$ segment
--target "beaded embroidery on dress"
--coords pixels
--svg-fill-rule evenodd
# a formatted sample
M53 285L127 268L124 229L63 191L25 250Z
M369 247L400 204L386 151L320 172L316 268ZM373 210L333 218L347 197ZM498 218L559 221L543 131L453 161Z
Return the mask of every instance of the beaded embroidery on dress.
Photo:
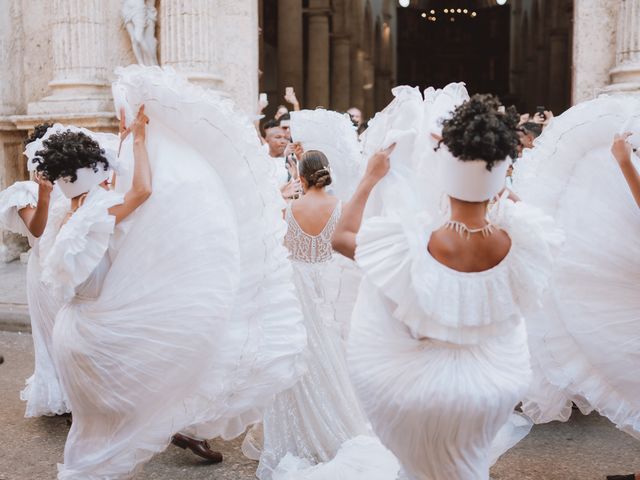
M290 252L290 257L292 260L306 263L319 263L331 260L333 256L333 250L331 244L331 239L341 215L342 205L339 201L322 231L317 235L310 235L303 231L297 222L291 209L291 204L287 205L285 219L288 225L288 229L285 238L285 246Z

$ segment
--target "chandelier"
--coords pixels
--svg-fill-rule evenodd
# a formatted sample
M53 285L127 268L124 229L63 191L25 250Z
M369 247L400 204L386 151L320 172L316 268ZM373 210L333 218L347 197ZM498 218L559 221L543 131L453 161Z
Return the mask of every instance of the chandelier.
M427 21L431 22L444 21L453 22L464 19L474 19L478 16L480 9L505 5L508 0L428 0L417 2L422 11L421 16Z

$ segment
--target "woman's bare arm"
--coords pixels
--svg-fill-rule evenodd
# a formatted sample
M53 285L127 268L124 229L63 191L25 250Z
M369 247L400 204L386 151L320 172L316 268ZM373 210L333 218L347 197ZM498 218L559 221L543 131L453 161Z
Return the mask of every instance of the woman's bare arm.
M622 135L615 135L611 151L617 161L634 198L639 208L640 206L640 175L634 166L631 160L632 148L627 139L632 133L627 132Z
M395 143L388 148L374 154L368 162L367 169L354 194L348 203L344 206L340 220L332 238L332 247L339 253L354 260L356 247L356 238L360 228L365 207L372 190L377 183L386 175L390 168L389 157L395 147Z
M131 188L125 195L123 203L109 209L109 213L116 217L116 224L123 220L133 212L148 199L152 192L152 182L151 169L145 144L146 136L146 125L148 122L148 118L144 113L144 104L140 109L136 118L129 129L126 131L125 136L129 133L133 133L134 139L133 143L134 157L134 171Z
M38 184L38 199L36 207L26 207L19 210L18 213L28 230L34 237L39 238L43 233L47 223L50 200L51 193L53 189L52 183L44 179L38 174L35 179Z

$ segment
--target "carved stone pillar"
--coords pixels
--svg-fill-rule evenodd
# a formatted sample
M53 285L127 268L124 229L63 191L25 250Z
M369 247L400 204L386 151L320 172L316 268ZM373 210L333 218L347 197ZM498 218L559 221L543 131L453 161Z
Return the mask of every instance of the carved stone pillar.
M329 15L329 2L325 0L310 0L308 36L308 57L306 102L309 109L313 109L319 106L329 108L330 94L330 77L329 73L330 63Z
M351 73L351 85L350 89L351 103L350 107L354 106L362 110L364 109L364 92L363 88L364 84L364 52L358 48L352 52Z
M21 112L24 108L22 82L24 81L22 64L23 36L21 17L21 2L14 0L0 0L0 11L4 13L0 17L0 65L4 66L0 71L0 191L17 181L24 180L28 178L22 154L22 142L25 137L24 133L17 130L14 124L7 117ZM8 232L0 231L0 262L7 262L17 259L28 247L25 237Z
M111 111L110 85L107 79L107 60L106 51L108 43L105 4L104 0L52 0L49 11L53 15L52 32L52 41L54 77L49 84L51 94L40 101L29 105L28 115L43 115L88 113Z
M337 111L343 112L351 107L350 90L350 41L349 37L342 35L337 35L333 37L332 60L332 76L331 91L332 99L331 108Z
M368 120L376 113L375 106L375 70L373 62L371 58L364 58L364 85L363 89L364 101L363 118Z
M620 6L620 0L580 0L574 2L573 43L573 58L572 103L577 103L594 98L609 83L611 67L615 64L615 38L617 13Z
M618 10L618 23L616 45L616 64L610 72L611 76L611 85L604 90L611 92L640 92L640 0L621 0Z
M223 84L218 68L219 58L217 54L229 44L220 42L221 38L216 33L216 17L219 13L219 2L215 0L161 0L160 4L159 13L161 29L160 50L161 64L171 66L195 82L207 87L221 89Z
M300 102L304 103L304 93L303 30L302 0L278 0L278 83L278 102L284 94L286 87L293 87Z
M213 13L216 19L216 33L217 41L208 47L219 51L218 56L217 71L224 72L223 85L223 90L229 94L239 108L249 115L255 115L257 107L258 97L259 39L258 4L255 0L236 0L232 1L221 1Z

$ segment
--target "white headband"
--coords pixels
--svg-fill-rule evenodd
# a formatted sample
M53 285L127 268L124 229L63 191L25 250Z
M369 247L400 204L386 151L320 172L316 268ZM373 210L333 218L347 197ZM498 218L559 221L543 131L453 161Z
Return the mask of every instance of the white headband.
M505 188L506 176L507 171L512 162L509 157L495 164L491 171L487 170L487 163L483 160L472 160L466 161L460 160L453 156L446 146L442 145L439 150L439 161L441 184L444 191L450 197L469 202L482 202L492 199Z
M109 179L111 174L109 169L105 170L98 164L98 171L97 172L90 168L81 168L76 171L77 179L74 183L65 178L59 178L56 182L60 189L67 198L71 199L90 191L94 187Z

